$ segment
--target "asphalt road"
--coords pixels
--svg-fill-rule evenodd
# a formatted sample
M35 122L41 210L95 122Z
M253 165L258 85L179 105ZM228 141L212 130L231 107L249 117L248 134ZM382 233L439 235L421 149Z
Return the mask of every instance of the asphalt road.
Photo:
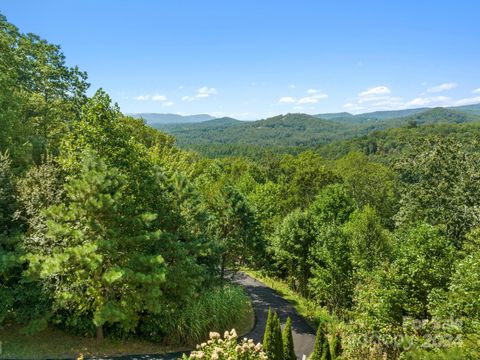
M244 337L253 338L255 342L262 342L269 308L276 311L280 318L283 327L288 316L292 319L292 329L296 355L298 359L302 359L304 355L308 356L313 350L315 335L315 331L306 321L303 317L298 314L292 304L281 297L278 293L259 281L254 279L243 273L240 272L233 275L233 282L243 286L252 300L252 304L255 314L255 325L251 332ZM165 354L137 355L133 355L111 358L115 360L170 360L177 359L182 356L182 353L167 353Z

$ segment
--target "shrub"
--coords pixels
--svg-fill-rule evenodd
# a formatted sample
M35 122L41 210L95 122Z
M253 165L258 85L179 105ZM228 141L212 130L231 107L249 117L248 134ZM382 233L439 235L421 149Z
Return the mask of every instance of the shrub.
M240 322L250 308L250 300L241 287L231 285L226 285L222 288L212 288L204 291L200 296L196 297L174 309L166 309L160 314L152 314L142 321L140 325L140 335L144 338L172 345L183 344L194 344L199 342L208 337L209 331L213 330L222 332L233 327L236 323Z
M284 360L296 360L296 355L295 355L293 339L292 332L292 322L290 317L288 317L287 320L282 336L284 353Z
M282 337L280 322L278 315L270 310L269 310L265 332L264 336L263 343L264 350L269 360L284 360L284 353Z
M234 329L229 332L225 331L223 340L218 332L210 332L210 338L207 342L197 345L197 349L188 356L184 354L182 358L184 360L195 360L199 359L210 360L267 360L267 355L263 352L261 343L255 344L252 339L244 339L239 343L236 332Z

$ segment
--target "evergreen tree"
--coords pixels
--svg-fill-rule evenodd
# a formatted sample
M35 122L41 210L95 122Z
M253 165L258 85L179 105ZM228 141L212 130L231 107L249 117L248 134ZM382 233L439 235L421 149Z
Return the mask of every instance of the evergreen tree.
M136 326L140 313L147 311L155 313L161 311L161 285L165 282L166 268L162 254L153 251L155 243L160 242L169 234L151 230L150 225L155 218L154 214L144 213L137 213L129 198L124 196L125 178L115 169L109 168L100 160L89 156L84 163L80 174L65 184L66 203L51 206L44 212L47 226L43 236L48 240L43 248L27 255L30 266L30 272L51 283L54 290L54 309L73 311L80 315L89 316L97 330L97 339L103 339L103 325L117 323L122 328L128 331Z
M296 360L296 355L295 355L293 339L292 332L292 322L290 317L288 317L283 332L282 336L284 353L284 360Z
M272 346L272 329L273 313L271 309L269 307L268 314L263 340L263 349L267 355L270 355Z
M318 327L313 351L310 357L310 360L331 360L331 356L329 343L326 334L325 324L321 323Z
M277 314L269 309L267 321L266 328L263 341L263 349L267 356L269 360L284 360L283 352L284 352L283 346L282 335L281 329L280 320Z
M333 336L331 350L332 359L337 359L342 353L341 335L340 334L337 330Z

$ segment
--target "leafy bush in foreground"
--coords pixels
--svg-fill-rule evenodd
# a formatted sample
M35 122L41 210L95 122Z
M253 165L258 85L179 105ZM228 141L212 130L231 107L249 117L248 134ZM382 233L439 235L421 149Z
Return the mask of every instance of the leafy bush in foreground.
M225 331L223 340L219 333L213 332L210 333L210 340L199 345L197 345L197 350L192 352L189 356L184 354L182 359L185 360L207 359L216 360L222 360L226 359L231 360L267 360L267 355L263 352L261 343L255 344L252 339L244 339L240 342L237 341L237 336L236 332L233 328L230 332Z

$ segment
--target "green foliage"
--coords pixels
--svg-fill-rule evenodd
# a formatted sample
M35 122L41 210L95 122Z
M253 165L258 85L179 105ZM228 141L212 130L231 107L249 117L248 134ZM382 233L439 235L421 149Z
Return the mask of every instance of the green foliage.
M14 179L14 175L11 168L11 161L7 153L3 154L0 153L0 239L7 236L11 235L15 228L15 217L14 215L17 209L18 205L16 201L16 195Z
M306 295L307 289L307 283L310 276L310 268L308 262L310 255L310 249L316 238L314 223L311 217L308 213L296 210L285 217L277 232L276 236L273 240L272 249L279 266L284 269L291 283L293 288L297 288L301 294Z
M290 317L288 317L283 331L282 336L283 348L284 360L296 360L296 355L295 355L293 339L292 332L292 322Z
M434 294L430 297L431 301L430 308L435 317L441 319L448 319L452 318L462 323L462 333L466 336L472 336L478 343L480 331L480 253L479 247L480 243L479 230L476 230L469 235L465 245L464 255L456 261L453 267L453 273L450 279L447 289L444 288L436 289Z
M228 328L234 324L238 324L245 319L242 318L250 315L250 300L241 287L227 285L222 288L211 288L206 290L184 303L172 304L172 309L163 309L159 314L151 314L143 318L140 322L138 329L139 335L143 338L159 342L167 343L172 345L187 344L192 345L208 337L209 332L213 330L221 332Z
M56 309L68 309L89 316L96 326L100 327L106 324L118 323L125 329L133 329L138 321L138 314L144 311L159 312L161 308L157 298L161 295L161 284L165 281L166 267L161 254L152 252L152 244L166 236L159 231L150 231L150 225L155 218L153 214L137 213L124 195L125 178L113 169L109 169L103 162L88 156L83 162L83 167L77 178L71 178L65 186L67 202L63 204L50 206L45 212L47 228L45 233L46 245L27 255L31 273L49 281L53 287L54 305Z
M331 344L331 356L333 360L340 358L342 354L342 347L341 336L339 331L337 331L333 334Z
M82 106L86 99L85 92L89 86L86 82L86 73L79 71L77 67L70 68L66 66L64 56L57 45L53 45L33 34L21 34L16 27L8 23L5 17L0 14L0 51L2 55L0 59L0 130L2 136L0 140L0 153L9 150L14 157L15 167L23 168L33 161L39 163L48 157L57 153L60 140L68 130L69 121L77 120Z
M339 184L333 184L325 187L319 194L308 210L311 212L317 224L342 224L346 222L355 208L354 202L344 185Z
M124 116L102 89L87 99L86 74L67 65L60 48L32 34L23 34L0 15L0 321L25 325L28 332L53 324L83 335L104 329L109 336L134 336L172 343L199 341L212 329L224 330L237 320L246 302L245 293L223 282L225 271L244 265L253 266L290 285L283 288L306 315L339 319L329 347L325 326L320 327L314 358L337 357L342 347L344 358L446 357L457 350L466 358L477 358L479 334L479 235L480 163L478 139L480 132L478 105L451 109L416 109L355 115L346 113L317 115L289 114L254 122L220 119L198 124L170 125L164 128L179 138L155 130L139 120ZM265 339L266 351L272 359L293 358L289 320L282 339L279 317L270 313ZM233 358L264 358L250 341L238 348L232 344L222 354L209 345L220 343L217 338L204 348L219 357L227 354ZM178 144L219 158L212 160L174 146ZM435 328L436 323L444 324L451 316L461 323L457 326ZM429 334L440 340L429 344ZM411 326L416 322L423 324L421 330Z
M265 360L270 359L262 349L261 343L255 344L252 339L243 339L239 343L235 329L230 331L231 332L225 331L223 340L218 332L210 332L210 338L207 342L197 345L196 350L191 352L189 356L184 354L182 358L183 360L208 359L215 360L232 359L239 360Z
M345 225L345 232L350 244L352 264L357 271L371 271L380 263L391 260L392 242L389 232L382 227L380 218L374 209L367 205L366 207L356 210L352 215L350 219Z
M397 164L401 174L401 179L405 185L400 202L400 209L396 217L397 225L404 226L421 221L434 225L444 226L447 237L455 241L456 245L460 247L465 234L471 229L477 226L479 217L476 201L480 195L480 189L477 170L480 165L478 153L472 153L464 149L461 144L457 143L450 139L443 141L429 139L415 147L411 155L405 158Z
M332 360L330 349L330 345L326 333L326 328L325 324L321 323L318 327L315 339L314 349L309 359L312 360Z
M282 336L280 320L277 314L270 309L269 309L265 332L263 340L263 349L268 359L279 360L284 360L284 350Z
M324 226L319 230L316 243L311 249L311 255L310 260L312 276L309 282L309 288L316 301L322 305L326 306L329 311L341 312L351 306L351 300L353 288L352 276L353 270L349 252L349 247L348 240L341 228L334 226Z
M445 237L439 229L425 224L421 224L408 230L399 237L398 254L395 263L399 273L400 286L406 291L406 295L404 307L408 314L417 318L427 318L428 314L428 300L430 293L433 289L444 290L447 288L452 271L455 254L455 249L451 240Z
M345 157L337 161L335 165L336 171L342 178L346 187L358 208L369 206L376 210L381 217L383 225L393 226L391 219L397 209L398 198L397 191L397 175L389 168L381 164L369 161L365 155L358 153L350 153Z
M295 113L275 116L270 118L256 121L237 121L233 119L219 119L198 123L157 125L157 127L175 136L178 140L178 144L183 147L198 150L205 154L220 156L241 154L246 155L252 154L251 148L254 148L253 158L265 148L285 153L292 153L292 147L296 147L302 150L364 135L377 131L392 128L406 127L413 121L418 125L453 123L456 124L479 121L480 117L474 114L451 109L438 108L434 109L417 109L416 114L409 114L401 113L385 115L380 113L363 114L356 116L320 118L316 116ZM379 150L377 146L370 144L370 152L375 152ZM348 154L344 150L340 148L339 154Z

